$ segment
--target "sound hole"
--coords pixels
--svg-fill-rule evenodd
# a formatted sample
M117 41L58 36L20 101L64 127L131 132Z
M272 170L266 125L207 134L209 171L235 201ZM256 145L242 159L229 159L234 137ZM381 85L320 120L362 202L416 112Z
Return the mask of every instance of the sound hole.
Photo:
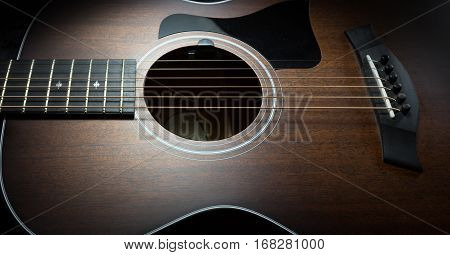
M256 118L260 110L262 91L259 81L255 73L248 64L230 52L211 46L191 46L177 49L166 54L153 64L147 74L144 93L149 110L156 121L169 131L176 135L187 139L199 141L212 141L225 139L237 134L247 128Z

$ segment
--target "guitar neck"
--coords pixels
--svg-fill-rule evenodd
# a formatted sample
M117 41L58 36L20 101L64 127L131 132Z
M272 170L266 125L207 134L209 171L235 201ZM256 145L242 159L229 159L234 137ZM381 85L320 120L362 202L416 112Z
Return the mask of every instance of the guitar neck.
M136 60L121 60L111 59L69 60L58 59L54 60L22 60L16 61L12 60L0 62L0 115L45 115L70 116L74 115L83 116L101 115L133 117L135 108L136 80Z

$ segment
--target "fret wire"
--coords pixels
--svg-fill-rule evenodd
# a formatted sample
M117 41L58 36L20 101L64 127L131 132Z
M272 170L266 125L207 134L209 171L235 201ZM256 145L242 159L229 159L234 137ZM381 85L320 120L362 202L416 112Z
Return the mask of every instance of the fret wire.
M125 60L126 59L122 60L122 66L121 79L121 83L120 90L121 88L120 97L121 95L120 102L120 107L124 107L123 106L123 102L124 86L124 82L125 66ZM120 109L120 113L123 113L123 109L121 108Z
M5 92L8 80L10 71L11 70L12 60L9 61L9 62L7 71L5 80L3 86L1 97L0 106L0 112L2 109L4 98Z
M69 77L68 86L67 94L66 105L66 113L68 113L68 110L70 95L72 80L74 65L75 61L73 58L71 65L70 73Z
M30 82L31 82L31 78L33 70L35 60L33 59L31 63L30 70L28 77L28 78L25 91L24 99L23 103L23 107L22 112L25 112L26 108L26 104L29 90Z
M45 106L44 112L47 113L48 111L49 98L51 89L51 87L53 80L53 73L56 60L57 59L53 59L50 72L48 85L47 90L47 92Z
M107 90L108 80L109 64L109 58L106 63L105 81L104 86L104 91L103 95L104 99L103 104L103 113L107 112L106 111L106 102Z
M91 59L89 63L88 79L87 82L86 96L85 107L85 113L87 113L88 109L89 92L90 88L91 76L92 66L93 60Z

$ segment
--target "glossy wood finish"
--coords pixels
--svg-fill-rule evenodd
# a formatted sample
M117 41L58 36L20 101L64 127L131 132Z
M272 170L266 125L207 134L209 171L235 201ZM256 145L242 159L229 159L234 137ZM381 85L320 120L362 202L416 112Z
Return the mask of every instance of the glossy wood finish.
M410 215L406 211L444 230L450 230L450 218L448 157L450 133L448 119L449 105L434 92L428 91L421 74L414 71L421 65L413 60L405 63L416 85L422 108L419 136L420 157L425 172L419 174L382 163L380 144L374 113L367 111L307 111L303 118L312 140L290 142L279 137L293 134L300 126L291 125L303 115L284 112L276 133L252 151L235 158L216 162L202 162L180 159L162 151L140 138L135 122L126 120L8 120L6 128L3 161L3 171L7 193L14 208L21 219L36 233L53 234L71 233L140 234L145 233L189 212L212 205L227 204L245 207L262 213L299 233L312 234L353 234L440 233L438 230ZM195 6L179 1L142 1L134 0L79 3L54 3L43 13L42 20L67 34L57 32L41 24L34 26L24 51L23 58L140 58L156 42L159 22L169 14L181 12L219 17L230 17L248 14L267 6L276 1L235 1L222 6ZM361 74L357 61L344 35L344 30L362 24L383 20L374 12L370 15L351 1L338 1L312 0L311 11L312 24L322 51L323 61L317 67L307 70L278 70L280 76L308 75L357 76ZM366 95L365 89L315 89L312 95ZM315 84L364 85L360 80L344 81L316 80ZM341 105L371 105L367 100L341 102ZM389 24L376 27L381 33L391 28ZM410 56L406 49L399 49L400 58ZM443 93L449 92L442 84L436 87ZM312 81L300 80L294 84L312 84ZM440 78L427 77L438 84ZM300 93L308 93L308 90L291 90Z

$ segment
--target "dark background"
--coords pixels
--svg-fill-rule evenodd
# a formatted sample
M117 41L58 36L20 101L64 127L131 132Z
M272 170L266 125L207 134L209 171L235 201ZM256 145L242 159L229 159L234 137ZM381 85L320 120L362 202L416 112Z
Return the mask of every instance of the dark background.
M437 99L433 106L436 111L448 112L450 107L449 99L450 89L450 3L400 28L382 39L387 45L400 59L410 74L414 83L420 84L428 89L419 93L425 93ZM372 24L379 35L385 33L440 4L447 2L443 0L407 1L380 0L376 1L347 1L346 3L352 2L356 11L363 15L369 15L374 18ZM223 233L231 234L250 233L284 233L272 225L259 219L244 213L223 211L217 213L203 214L199 217L178 225L178 234L197 233L208 233L208 226L214 226ZM31 18L5 4L3 0L0 0L0 59L15 59L21 42L27 27L31 21ZM17 225L14 219L7 209L2 195L0 201L0 234ZM7 2L28 13L34 15L47 1L38 0L30 1L21 0L17 1L8 0ZM25 233L19 227L8 233L16 234ZM444 126L449 128L445 132L450 132L450 122ZM174 229L170 228L166 233L174 233ZM218 219L222 219L219 229L218 227ZM431 107L424 105L420 106L424 108Z

